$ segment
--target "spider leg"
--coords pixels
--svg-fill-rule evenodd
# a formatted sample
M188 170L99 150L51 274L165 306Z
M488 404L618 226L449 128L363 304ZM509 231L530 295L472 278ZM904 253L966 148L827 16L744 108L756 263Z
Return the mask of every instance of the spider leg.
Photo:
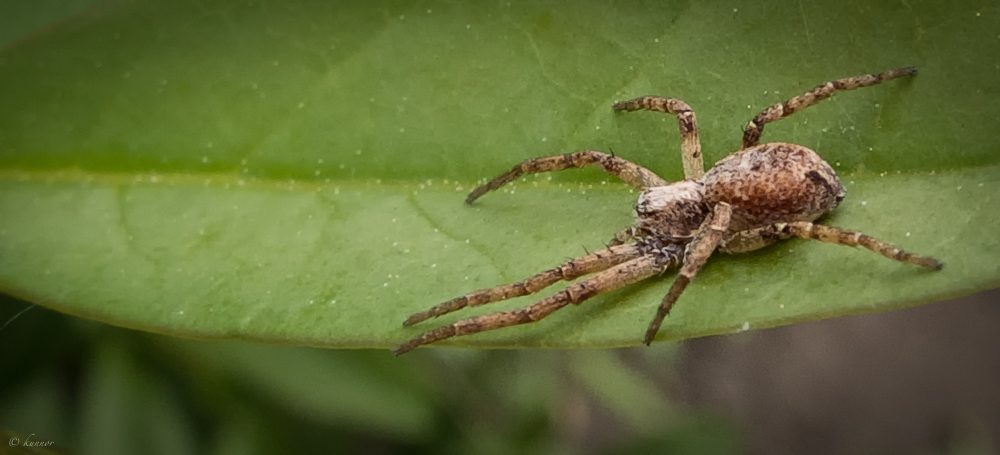
M861 246L890 259L939 270L943 268L944 263L929 257L922 256L906 252L892 245L867 235L860 232L844 230L837 228L805 222L793 222L788 224L782 229L785 233L803 238L819 240L825 242L832 243L854 247Z
M406 327L431 318L440 316L466 307L477 306L535 293L561 280L569 281L579 277L603 270L642 256L645 246L636 244L614 246L568 261L557 267L545 271L519 282L494 287L473 292L438 305L428 310L411 315L402 325Z
M516 165L511 169L472 191L466 199L466 203L470 204L489 191L498 189L504 185L515 180L523 175L530 174L580 168L596 163L605 171L616 176L636 189L642 190L649 187L666 185L667 182L649 170L624 159L596 151L585 150L566 154L526 160Z
M397 356L417 347L459 335L464 335L537 321L570 304L579 304L594 296L626 286L658 274L679 261L676 256L659 253L653 253L615 266L589 278L572 284L562 291L523 308L468 318L424 333L397 347L394 351Z
M757 145L763 131L765 124L774 122L806 108L832 96L834 92L872 86L891 79L918 74L915 67L904 67L890 70L876 74L870 74L838 79L821 84L806 92L781 103L774 104L758 114L748 123L743 136L741 150Z
M677 99L654 96L645 96L631 100L615 103L613 107L614 111L625 111L648 110L677 115L678 123L682 142L681 146L685 179L700 179L704 174L704 166L695 114L685 102Z
M742 231L726 233L719 245L719 250L729 254L747 252L759 249L774 243L782 239L789 238L791 234L783 233L784 224L778 225L773 224L765 226Z
M699 271L714 251L726 232L730 223L732 208L728 203L719 202L715 207L714 213L706 217L687 248L682 268L668 293L664 298L659 307L645 334L644 343L650 345L660 328L663 320L686 287Z

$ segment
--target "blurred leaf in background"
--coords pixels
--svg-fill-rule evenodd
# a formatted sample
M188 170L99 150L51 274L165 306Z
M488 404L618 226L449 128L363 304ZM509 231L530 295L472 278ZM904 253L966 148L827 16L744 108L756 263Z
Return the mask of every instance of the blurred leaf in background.
M703 453L735 453L739 441L731 425L716 417L680 413L666 397L675 346L666 344L639 350L544 352L427 350L397 359L386 351L351 351L254 345L240 342L208 343L142 333L76 319L42 308L27 312L0 333L1 345L32 348L0 350L0 426L56 443L56 448L82 454L175 453L239 454L304 452L467 453L647 453L650 447L695 449ZM0 304L0 316L7 318L26 304L5 297Z

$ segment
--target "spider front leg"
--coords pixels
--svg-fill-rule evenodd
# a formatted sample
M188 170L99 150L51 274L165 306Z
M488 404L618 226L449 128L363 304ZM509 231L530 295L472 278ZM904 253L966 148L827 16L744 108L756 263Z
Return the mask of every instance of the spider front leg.
M651 344L661 326L662 322L686 287L700 270L714 251L728 229L732 212L731 206L724 202L720 202L715 206L714 214L709 214L696 232L686 251L682 268L672 286L658 308L656 315L650 324L645 335L644 342L647 346Z
M615 103L613 107L614 111L626 111L647 110L677 115L678 123L682 142L681 147L685 179L700 179L704 174L704 167L697 125L696 117L689 105L679 99L667 98L656 96L645 96L627 101Z
M832 227L805 222L793 222L787 224L783 229L784 233L807 239L813 239L852 247L861 246L890 259L939 270L943 268L944 263L932 258L909 253L892 245L859 232L844 230Z
M758 144L765 124L774 122L806 108L832 96L834 92L872 86L891 79L918 74L914 66L889 70L882 73L843 78L823 83L805 93L792 98L782 103L775 104L762 111L749 122L744 132L742 141L741 150L753 147Z
M396 356L405 353L417 347L459 335L465 335L528 323L535 322L570 304L579 304L591 297L629 285L658 274L677 263L678 255L668 254L664 251L657 251L610 268L582 281L570 285L564 290L524 308L469 318L427 332L406 342L394 350Z
M649 170L631 162L615 156L596 151L586 150L567 154L526 160L487 183L474 189L467 197L466 203L470 204L489 191L498 189L504 185L515 180L523 175L586 167L591 164L599 164L604 171L614 175L638 190L643 190L649 187L666 185L667 182Z
M644 245L630 244L614 246L569 261L557 267L550 269L518 282L476 291L448 301L425 311L411 315L402 325L406 327L431 318L440 316L466 307L477 306L535 293L561 280L569 281L578 277L601 271L639 257L643 255Z

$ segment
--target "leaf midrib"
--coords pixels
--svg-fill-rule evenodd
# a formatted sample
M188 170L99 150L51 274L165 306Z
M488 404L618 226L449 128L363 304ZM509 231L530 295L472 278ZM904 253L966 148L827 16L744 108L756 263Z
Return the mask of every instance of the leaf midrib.
M300 190L304 192L338 188L345 189L370 189L374 188L408 190L418 187L422 190L451 186L450 192L460 187L467 192L482 183L481 179L475 182L455 179L441 179L411 180L370 178L362 179L332 179L314 180L282 179L217 172L178 173L136 172L95 172L74 168L51 170L0 170L0 182L90 183L114 186L126 184L142 183L146 185L224 187L234 186L251 189ZM865 181L877 179L943 175L954 175L1000 167L1000 165L962 167L939 170L912 172L873 172L862 170L838 173L839 178ZM596 182L585 180L564 180L556 182L541 178L542 174L533 174L509 184L521 191L553 186L563 187L569 184L592 185ZM617 191L629 187L616 179L608 179L608 183L587 188L588 191ZM519 183L532 183L531 187L521 187Z

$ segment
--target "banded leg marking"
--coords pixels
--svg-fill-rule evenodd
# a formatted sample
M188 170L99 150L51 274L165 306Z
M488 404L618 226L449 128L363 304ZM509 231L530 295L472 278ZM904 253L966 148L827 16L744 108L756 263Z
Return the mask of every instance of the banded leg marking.
M857 231L852 231L806 222L793 222L786 225L785 232L802 238L818 240L824 242L855 247L860 246L890 259L939 270L943 268L944 263L932 258L909 253L890 244Z
M641 256L642 252L640 246L635 244L615 246L576 258L556 267L537 274L522 281L473 292L438 305L428 310L411 315L402 325L405 327L467 307L476 306L509 299L535 293L561 280L569 281L578 277L601 271Z
M715 207L714 214L708 215L695 234L692 243L688 245L681 271L661 303L645 334L644 342L647 346L651 344L661 326L662 322L686 287L693 279L706 262L722 239L730 224L732 209L728 203L720 202Z
M647 110L672 114L677 116L681 140L682 157L685 179L699 179L705 174L696 117L690 106L681 100L656 96L645 96L627 101L615 103L613 107L614 111L628 111Z
M403 354L417 347L456 336L465 335L517 325L535 322L570 304L579 304L597 295L629 285L658 274L676 263L676 259L660 254L650 254L618 265L577 283L572 284L562 291L524 308L469 318L426 332L406 342L395 349L396 355Z
M666 185L668 183L651 171L627 160L598 151L585 150L566 154L526 160L515 166L511 169L472 191L465 201L469 204L490 191L498 189L524 175L585 167L591 164L599 164L603 170L619 178L640 191L649 187Z
M857 88L872 86L888 80L918 74L915 67L905 67L890 70L880 73L863 75L839 79L823 83L804 93L781 103L774 104L758 114L748 123L743 136L741 150L749 148L758 144L765 124L774 122L804 109L832 96L837 91L853 90Z

